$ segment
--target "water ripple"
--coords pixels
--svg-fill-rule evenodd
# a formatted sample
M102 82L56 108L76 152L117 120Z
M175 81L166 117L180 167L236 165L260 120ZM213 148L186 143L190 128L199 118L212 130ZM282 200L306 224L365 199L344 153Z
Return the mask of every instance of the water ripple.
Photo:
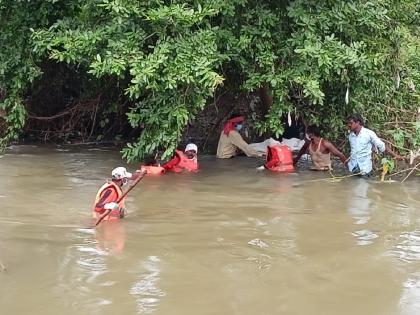
M258 239L254 239L248 242L249 245L258 246L256 247L263 248L267 248L269 247L267 243L266 243L260 239L256 238Z
M418 272L411 275L405 282L403 286L403 290L402 295L399 301L399 305L403 314L420 314L420 273Z
M391 253L399 259L405 262L409 262L409 263L413 262L420 261L420 231L414 231L412 232L407 232L400 235L401 242L395 245Z
M252 262L256 264L258 270L268 270L271 268L272 264L272 257L268 255L262 254L259 255L255 257L250 257L246 258L246 261L248 261Z
M368 230L358 230L360 231L355 231L351 234L356 237L357 241L357 245L363 246L372 244L374 239L378 238L379 236L373 232Z

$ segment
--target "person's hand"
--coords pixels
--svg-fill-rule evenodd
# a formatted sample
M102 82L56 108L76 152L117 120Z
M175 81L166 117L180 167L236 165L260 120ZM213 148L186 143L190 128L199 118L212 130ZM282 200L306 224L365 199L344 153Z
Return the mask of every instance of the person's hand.
M347 158L345 162L344 161L344 165L347 169L348 167L348 166L350 158Z
M145 169L139 169L141 170L136 170L135 173L138 173L143 176L147 174L147 170Z
M257 166L256 170L260 171L265 169L265 167L263 165L258 167Z
M399 161L402 161L406 159L404 157L397 154L394 156L394 160L395 159Z
M114 202L109 202L111 203L107 203L104 205L104 209L109 210L118 210L119 208L118 204Z

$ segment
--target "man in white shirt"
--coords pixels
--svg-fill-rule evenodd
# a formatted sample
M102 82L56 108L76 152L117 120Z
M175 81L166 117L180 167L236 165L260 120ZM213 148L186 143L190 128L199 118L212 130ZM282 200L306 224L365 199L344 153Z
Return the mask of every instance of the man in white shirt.
M351 131L349 136L349 140L351 149L350 156L347 163L349 171L355 174L359 173L363 176L370 176L372 172L372 150L374 148L382 153L387 153L397 160L403 160L403 157L395 153L377 136L375 132L363 126L363 118L358 114L354 114L348 118L347 125Z

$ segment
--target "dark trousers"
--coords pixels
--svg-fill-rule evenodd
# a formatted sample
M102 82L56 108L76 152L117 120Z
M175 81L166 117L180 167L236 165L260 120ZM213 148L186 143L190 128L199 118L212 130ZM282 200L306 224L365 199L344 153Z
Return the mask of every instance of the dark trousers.
M360 169L358 165L357 165L352 169L351 173L354 174L358 174L358 176L362 177L360 178L365 178L367 179L371 177L372 175L372 171L368 173L359 174L361 173Z

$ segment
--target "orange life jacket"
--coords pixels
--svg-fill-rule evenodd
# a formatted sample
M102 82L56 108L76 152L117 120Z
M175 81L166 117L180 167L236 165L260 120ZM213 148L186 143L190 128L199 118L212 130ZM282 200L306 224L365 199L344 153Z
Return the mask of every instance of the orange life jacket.
M161 175L165 173L165 169L163 167L159 166L146 166L142 165L140 168L141 171L146 171L147 173L147 175Z
M123 193L121 189L118 185L111 181L107 181L104 185L101 186L96 195L93 214L93 217L97 219L102 216L103 212L104 212L102 208L96 208L97 203L98 203L102 196L102 194L106 189L110 188L114 189L117 194L117 201L123 194ZM102 220L107 221L117 221L121 218L120 216L121 214L120 209L122 212L125 207L125 198L124 198L118 203L119 209L117 210L113 210Z
M278 163L269 168L271 171L280 172L292 172L294 171L293 160L293 156L291 151L288 146L282 144L280 145L272 146L268 146L267 149L267 162L272 159L276 157L277 157L278 161Z
M180 162L170 170L177 173L184 171L183 170L191 171L190 172L198 170L197 156L192 159L189 159L182 151L176 150L175 154L176 153L180 159Z

